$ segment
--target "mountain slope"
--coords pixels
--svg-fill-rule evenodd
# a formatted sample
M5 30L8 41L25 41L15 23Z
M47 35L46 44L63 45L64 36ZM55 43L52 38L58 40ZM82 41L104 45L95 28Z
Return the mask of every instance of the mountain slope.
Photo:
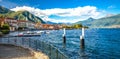
M77 22L74 24L81 24L85 26L91 26L91 23L96 19L94 19L90 17L91 18L89 18L86 20Z
M120 14L112 16L109 17L106 17L95 20L92 22L90 27L108 27L118 25L120 25Z
M0 10L2 10L1 14L0 12L0 17L4 17L13 18L19 20L26 20L26 18L30 21L34 22L38 22L45 23L42 19L36 16L35 16L27 11L19 11L17 12L11 11L8 9L3 7L1 8L0 6Z
M22 20L26 20L26 18L30 21L34 22L38 22L45 23L42 19L36 16L35 16L27 11L20 11L16 12L10 12L5 15L5 16L16 19Z
M10 11L10 10L1 6L0 7L0 14L4 14L12 11Z
M106 27L113 27L117 26L118 27L119 26L120 28L120 14L112 16L109 17L106 17L98 19L94 19L90 18L84 21L82 21L76 22L82 24L85 26L87 26L96 28L100 28L103 27L101 28ZM91 19L91 20L90 21L90 19Z
M58 24L50 21L46 21L47 24Z

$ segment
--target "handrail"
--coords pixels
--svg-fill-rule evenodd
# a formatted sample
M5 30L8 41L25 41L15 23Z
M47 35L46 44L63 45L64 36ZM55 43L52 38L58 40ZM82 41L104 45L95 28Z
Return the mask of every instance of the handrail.
M50 44L37 39L32 38L28 37L30 38L22 37L0 37L0 44L12 44L17 46L21 46L22 47L34 49L34 50L43 52L44 53L49 56L50 59L69 59L69 57L65 55L58 49L52 45Z

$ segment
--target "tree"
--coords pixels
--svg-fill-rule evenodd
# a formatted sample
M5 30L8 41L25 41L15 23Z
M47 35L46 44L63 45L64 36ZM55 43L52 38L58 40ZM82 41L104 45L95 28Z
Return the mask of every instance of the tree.
M4 24L1 28L1 32L4 34L8 34L10 30L9 29L9 25L8 24Z
M3 30L9 30L9 25L8 24L4 24L2 27Z
M82 24L76 24L71 27L78 29L83 27Z

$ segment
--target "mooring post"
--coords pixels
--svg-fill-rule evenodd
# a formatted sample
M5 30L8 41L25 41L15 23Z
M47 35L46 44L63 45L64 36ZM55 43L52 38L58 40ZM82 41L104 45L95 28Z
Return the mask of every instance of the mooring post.
M63 39L63 46L67 45L66 44L66 38L65 33L66 35L65 29L64 27Z
M85 30L83 26L82 28L82 35L84 38L84 30Z
M82 29L82 35L80 37L80 45L81 49L85 48L85 44L84 37L84 26Z

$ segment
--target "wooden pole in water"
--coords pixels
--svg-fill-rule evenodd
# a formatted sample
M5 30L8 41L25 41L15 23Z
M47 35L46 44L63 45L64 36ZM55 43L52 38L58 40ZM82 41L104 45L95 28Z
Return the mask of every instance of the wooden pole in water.
M66 34L65 28L64 27L63 39L63 46L67 45L66 44L66 38L65 34Z
M82 35L80 37L80 43L81 45L80 46L82 50L85 46L84 35L84 28L82 28Z

